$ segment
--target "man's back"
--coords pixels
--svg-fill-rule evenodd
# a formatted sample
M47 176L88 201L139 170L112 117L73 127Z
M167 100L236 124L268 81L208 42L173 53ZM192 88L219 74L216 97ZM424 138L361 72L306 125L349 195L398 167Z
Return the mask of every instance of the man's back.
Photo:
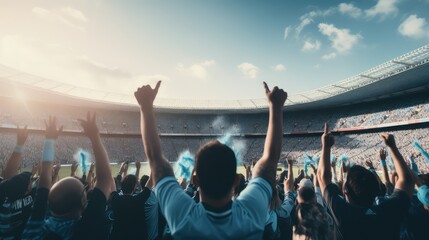
M171 230L173 238L178 239L187 239L198 236L201 239L261 239L266 221L268 204L272 193L270 185L263 178L258 178L251 181L248 186L240 195L237 199L229 204L223 209L212 209L208 206L202 203L197 204L181 189L175 178L171 177L164 177L157 185L155 190L163 213Z
M397 190L387 199L382 203L370 209L351 205L344 200L340 195L340 191L336 185L330 183L325 190L324 199L328 207L330 213L334 221L335 231L334 230L335 239L399 239L399 235L400 225L408 209L409 203L408 197L405 192Z

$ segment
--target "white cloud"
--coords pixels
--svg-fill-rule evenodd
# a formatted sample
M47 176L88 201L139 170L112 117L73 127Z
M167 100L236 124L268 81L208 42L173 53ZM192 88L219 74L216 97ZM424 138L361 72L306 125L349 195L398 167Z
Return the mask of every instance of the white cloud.
M32 10L33 14L38 17L42 19L50 21L56 23L61 23L78 30L84 30L84 24L89 21L87 17L80 11L69 7L60 9L59 10L53 9L54 10L49 10L39 7L34 7Z
M286 70L286 67L282 64L277 64L276 66L272 67L276 72L282 72Z
M333 12L334 14L336 9L333 7L330 8L325 10L315 10L307 13L300 17L300 19L301 21L306 18L308 18L312 20L317 17L326 17L333 14Z
M88 22L88 18L80 11L79 10L68 7L64 8L63 8L60 10L63 15L68 16L78 21L84 22Z
M326 17L333 14L333 12L334 14L336 9L334 7L324 10L317 10L311 11L305 14L300 17L300 21L299 25L295 27L295 37L298 38L299 38L301 33L304 29L307 26L313 22L314 22L314 19L320 17Z
M50 11L43 8L38 7L34 7L32 10L33 13L37 16L42 17L46 17L50 15L51 13Z
M205 61L198 63L192 65L188 67L183 64L178 64L176 68L177 71L190 75L198 79L203 79L207 78L208 74L208 68L213 66L215 65L215 61L213 60L205 60Z
M302 46L302 51L315 51L319 50L321 45L320 41L316 40L317 41L312 41L311 39L307 39L304 43L303 48Z
M291 30L291 26L289 26L285 28L284 33L284 39L288 39L287 38Z
M311 18L303 18L300 23L296 28L295 30L296 34L296 35L298 38L300 34L303 29L313 21Z
M168 77L162 74L134 74L126 70L106 65L102 62L93 59L72 49L59 44L47 44L34 39L13 35L7 35L0 40L0 63L25 72L75 86L94 89L102 89L113 92L131 93L138 87L144 84L152 83L156 80L169 80Z
M371 17L370 18L378 16L384 18L390 15L396 15L398 11L398 9L397 5L399 2L399 0L378 0L377 4L369 9L368 8L365 12L367 17Z
M313 66L315 69L320 69L321 65L319 64L317 64Z
M353 18L359 18L362 14L362 10L359 8L355 6L351 3L340 3L338 7L339 12L345 15L348 15L352 17Z
M256 78L259 72L259 68L251 63L244 62L237 66L237 67L245 77L252 78L252 79Z
M425 36L429 36L429 29L426 25L426 22L425 18L420 18L416 15L411 15L406 19L399 25L398 30L400 34L408 37L417 38L421 38Z
M335 52L331 52L333 53L326 54L321 57L325 60L331 60L336 58L337 54Z
M339 53L346 53L352 49L355 44L357 44L362 37L360 34L351 34L349 29L342 29L336 28L333 24L329 24L321 23L318 26L321 33L327 36L331 42L331 46Z

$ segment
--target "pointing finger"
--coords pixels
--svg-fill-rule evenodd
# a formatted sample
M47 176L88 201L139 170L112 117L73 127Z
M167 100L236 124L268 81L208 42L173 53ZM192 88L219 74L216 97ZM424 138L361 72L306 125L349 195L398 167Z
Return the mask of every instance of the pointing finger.
M161 80L159 81L158 81L156 85L154 90L157 92L158 92L158 90L161 84Z
M270 92L270 90L266 82L263 82L263 83L265 90L266 93Z

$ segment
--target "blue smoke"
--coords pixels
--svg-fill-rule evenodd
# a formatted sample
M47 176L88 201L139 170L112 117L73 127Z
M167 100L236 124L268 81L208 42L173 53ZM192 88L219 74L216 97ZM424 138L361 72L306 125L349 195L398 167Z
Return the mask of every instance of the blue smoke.
M175 167L175 174L176 178L185 178L188 182L190 181L195 162L194 157L190 152L188 149L180 154Z
M419 174L419 170L417 165L412 157L409 157L410 166L412 171L416 174L418 175Z
M313 158L309 153L305 153L304 156L304 174L307 175L308 171L308 166L310 166L312 164L316 166L318 164L319 160L318 156Z
M342 162L346 163L345 164L347 163L349 159L348 155L344 154L342 154L338 159L337 163L337 167L341 167Z
M221 136L223 137L216 139L220 142L230 147L231 147L232 139L232 135L229 133L225 134L227 135Z
M426 161L426 163L429 167L429 153L424 150L422 146L421 146L417 140L412 143L415 148L420 152L425 159Z
M81 160L81 164L82 170L85 174L87 172L87 168L86 161L87 157L85 153L86 152L81 151L80 154Z
M242 153L245 148L244 142L233 142L232 139L232 134L230 133L228 133L226 134L220 138L216 139L221 143L222 143L226 145L232 149L235 155L237 161L237 165L241 164L243 161L242 157Z
M82 149L79 148L75 153L73 156L75 160L79 163L79 166L82 171L82 173L87 173L88 168L91 164L90 154L86 151Z
M335 155L333 154L331 154L331 164L334 164L335 159Z

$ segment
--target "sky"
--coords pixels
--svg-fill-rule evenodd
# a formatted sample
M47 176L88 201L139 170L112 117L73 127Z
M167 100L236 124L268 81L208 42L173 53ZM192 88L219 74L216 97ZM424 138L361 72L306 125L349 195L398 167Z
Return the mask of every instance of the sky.
M265 97L261 81L266 81L271 87L277 85L292 94L310 90L340 81L429 43L429 0L401 0L331 1L309 0L292 1L278 0L120 0L46 0L42 1L0 0L0 64L39 76L86 88L130 94L139 86L163 81L159 93L159 98L204 99L244 99Z

